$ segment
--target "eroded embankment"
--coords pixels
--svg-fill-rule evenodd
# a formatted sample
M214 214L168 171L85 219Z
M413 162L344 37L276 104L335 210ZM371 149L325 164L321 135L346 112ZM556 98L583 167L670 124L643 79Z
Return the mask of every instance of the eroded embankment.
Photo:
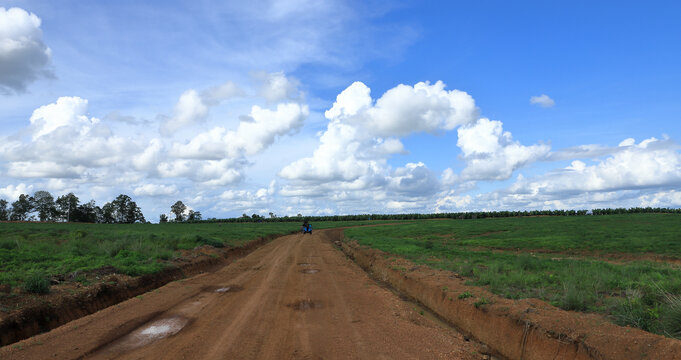
M93 285L84 290L73 295L59 298L55 301L47 302L15 311L0 321L0 347L25 339L40 333L48 331L69 322L162 286L172 281L188 277L203 272L212 271L225 263L244 256L266 243L280 235L272 235L249 242L244 246L225 249L219 252L221 256L205 256L185 261L181 265L170 267L158 273L131 278L121 281L114 275L104 277L101 282Z
M465 285L465 280L452 272L431 269L424 266L417 266L409 261L391 256L381 251L360 246L355 243L336 241L342 250L366 271L381 281L387 282L398 291L414 299L466 333L508 358L525 360L566 359L681 359L681 341L667 338L637 329L614 325L601 315L563 311L537 299L512 300L499 297L481 288ZM343 235L339 231L338 240Z

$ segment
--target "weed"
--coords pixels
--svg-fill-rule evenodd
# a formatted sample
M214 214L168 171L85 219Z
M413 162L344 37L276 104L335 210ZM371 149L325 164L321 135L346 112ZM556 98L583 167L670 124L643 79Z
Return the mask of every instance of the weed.
M464 293L459 294L458 299L460 299L460 300L472 297L474 296L469 292L467 291L462 292Z
M474 302L474 306L477 308L481 308L483 305L490 304L490 301L484 297L481 297L479 301Z
M26 291L30 293L40 294L44 294L49 293L50 289L50 281L44 273L40 272L35 272L28 275L24 281L23 288Z

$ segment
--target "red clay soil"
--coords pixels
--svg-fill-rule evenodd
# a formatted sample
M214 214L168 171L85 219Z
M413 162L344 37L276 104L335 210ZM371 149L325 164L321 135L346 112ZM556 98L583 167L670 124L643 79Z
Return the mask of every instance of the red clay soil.
M260 247L248 255L213 272L169 283L155 290L86 316L50 331L0 349L0 359L232 359L489 359L484 346L469 340L453 329L436 323L414 310L413 306L373 280L357 265L334 247L328 239L341 231L317 231L312 235L297 234L282 237Z
M189 251L184 251L182 257L173 261L168 269L158 273L137 277L132 277L116 273L116 269L110 267L87 272L79 273L78 277L84 277L93 284L85 287L67 276L57 277L58 284L52 286L50 294L44 295L29 294L16 289L9 294L0 294L0 346L11 344L15 342L52 329L84 316L157 288L169 282L207 271L211 271L247 254L275 237L271 236L252 241L241 247L218 249L209 246L205 246Z
M481 288L465 285L465 280L453 273L415 265L407 260L391 256L378 250L361 247L354 243L340 243L340 234L337 242L348 256L379 280L387 282L398 291L411 297L436 313L455 326L509 359L681 359L681 341L667 338L637 329L615 325L600 315L564 311L539 300L534 299L512 300L499 297ZM473 297L459 299L459 295L469 292Z

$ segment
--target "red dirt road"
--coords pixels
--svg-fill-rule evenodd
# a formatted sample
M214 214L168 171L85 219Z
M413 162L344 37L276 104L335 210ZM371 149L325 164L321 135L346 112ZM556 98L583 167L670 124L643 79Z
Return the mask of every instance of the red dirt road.
M0 349L0 359L314 359L482 359L479 345L465 340L461 334L431 321L414 310L413 306L379 285L341 252L333 248L327 237L338 233L330 230L303 236L299 234L281 237L217 271L174 282L153 291L72 322L49 332Z

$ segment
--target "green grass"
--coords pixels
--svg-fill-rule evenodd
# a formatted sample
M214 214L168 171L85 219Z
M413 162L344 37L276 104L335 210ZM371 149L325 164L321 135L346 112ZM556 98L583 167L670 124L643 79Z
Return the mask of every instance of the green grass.
M681 269L667 264L642 261L615 264L603 261L597 257L575 258L555 254L527 253L531 249L546 249L554 251L587 251L591 253L653 253L676 258L681 252L681 215L653 214L628 214L602 216L513 218L463 220L420 221L392 226L345 229L346 238L432 267L456 272L469 279L469 284L486 287L495 294L514 299L531 297L542 299L566 310L596 312L609 315L618 324L635 326L645 330L675 337L681 336ZM518 254L515 249L526 249Z
M179 250L188 250L203 245L210 245L215 247L232 246L239 246L257 238L275 234L285 234L299 230L301 224L290 222L267 222L269 223L189 224L108 224L44 223L4 223L0 225L0 284L20 285L25 287L33 275L39 273L46 277L59 274L65 275L77 271L86 271L111 266L128 275L135 276L157 272L168 266L168 261L179 255ZM320 222L311 224L317 229L345 226L381 223L376 221L351 221L349 222ZM32 285L37 291L41 289Z

